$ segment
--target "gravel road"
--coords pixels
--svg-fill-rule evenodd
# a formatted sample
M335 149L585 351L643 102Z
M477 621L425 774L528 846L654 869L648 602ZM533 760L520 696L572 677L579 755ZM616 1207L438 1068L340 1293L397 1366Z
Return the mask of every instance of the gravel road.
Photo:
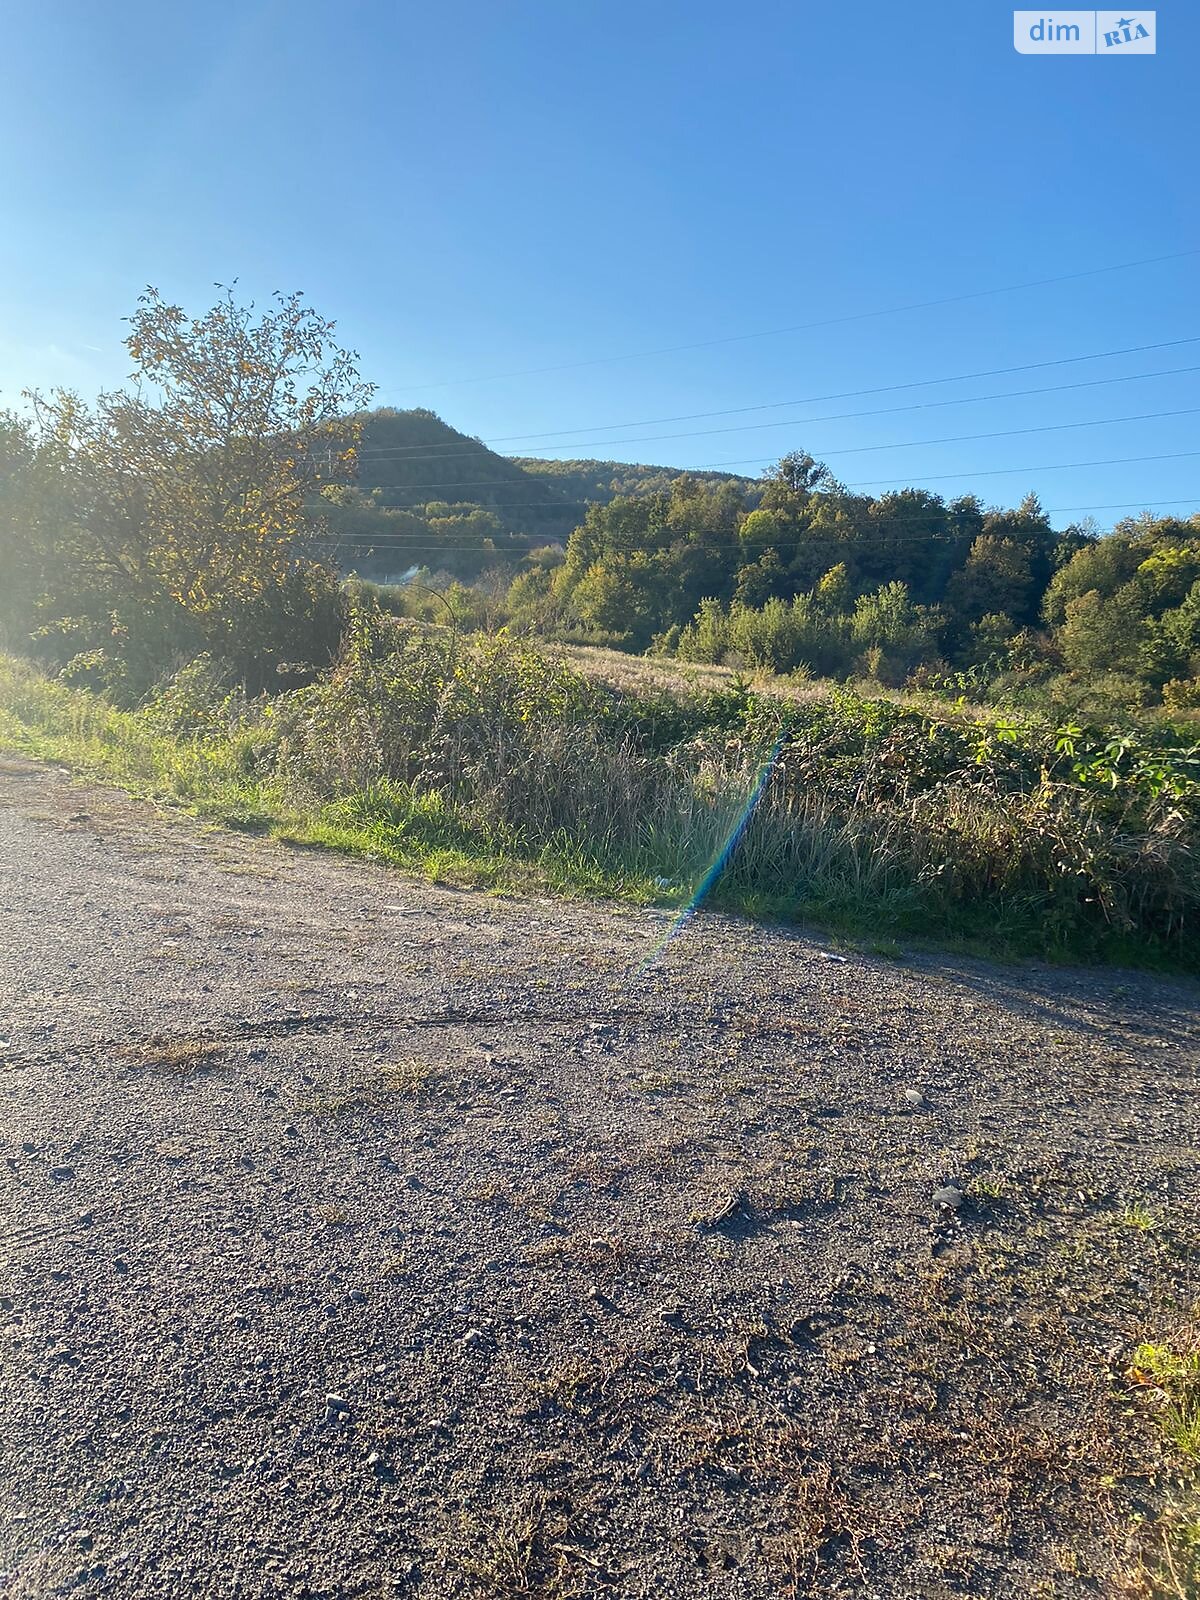
M826 941L703 915L644 973L638 968L664 929L660 913L485 897L412 882L376 866L211 829L13 759L0 763L0 1238L0 1593L13 1597L548 1597L1013 1596L1115 1593L1154 1551L1145 1538L1167 1495L1151 1398L1129 1395L1124 1374L1137 1339L1170 1336L1196 1297L1199 1015L1194 985L1123 973L996 967L950 957L833 956Z

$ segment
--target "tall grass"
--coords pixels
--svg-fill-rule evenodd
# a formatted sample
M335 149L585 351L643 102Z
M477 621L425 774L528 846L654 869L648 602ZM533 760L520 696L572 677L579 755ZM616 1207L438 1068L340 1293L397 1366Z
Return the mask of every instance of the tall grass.
M360 609L337 666L306 688L249 706L222 691L210 672L194 666L141 712L120 712L93 696L52 683L10 658L0 665L0 741L230 821L351 850L459 881L686 902L740 825L739 841L711 895L715 904L760 915L815 919L853 932L975 941L993 949L1194 964L1200 918L1200 880L1194 856L1196 785L1190 753L1069 729L931 719L912 707L834 693L799 705L748 694L743 685L699 691L685 703L594 684L566 664L506 638L453 639ZM765 749L782 749L752 816L745 816Z

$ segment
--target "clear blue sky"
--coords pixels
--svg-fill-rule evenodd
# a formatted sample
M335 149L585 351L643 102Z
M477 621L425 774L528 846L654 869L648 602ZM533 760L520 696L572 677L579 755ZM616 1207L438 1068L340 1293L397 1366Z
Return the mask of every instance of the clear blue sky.
M660 0L480 0L151 4L146 0L48 0L8 11L0 76L0 405L28 384L94 390L125 375L120 319L147 282L198 311L216 281L237 279L248 295L300 287L359 352L384 404L432 406L456 426L489 439L577 428L576 453L692 466L730 460L747 472L802 444L851 482L916 483L1008 502L1033 488L1050 508L1129 502L1187 514L1200 506L1200 458L1048 470L1047 465L1200 450L1197 415L904 449L859 447L1200 407L1200 372L936 410L654 441L643 435L719 426L722 419L614 431L596 425L795 399L1200 336L1200 257L944 306L628 360L604 358L867 312L1200 247L1194 97L1200 58L1200 12L1192 0L1158 9L1159 54L1135 59L1021 57L1012 48L1012 9L989 0L833 5ZM896 395L898 404L1200 365L1200 343L1005 379L988 379ZM884 396L780 411L785 419L889 404Z

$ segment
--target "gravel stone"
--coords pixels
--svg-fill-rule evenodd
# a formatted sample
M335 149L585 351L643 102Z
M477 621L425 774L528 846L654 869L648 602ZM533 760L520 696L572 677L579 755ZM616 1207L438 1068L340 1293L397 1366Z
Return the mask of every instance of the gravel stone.
M1138 1342L1174 1337L1189 1262L1200 1259L1200 988L1183 978L986 963L912 950L902 964L826 951L807 934L702 912L646 966L666 930L662 911L473 894L251 834L213 831L26 763L16 779L0 761L0 994L3 998L0 1469L9 1516L0 1530L0 1585L12 1600L366 1598L398 1591L417 1600L557 1592L607 1600L774 1600L785 1592L898 1600L951 1593L1078 1600L1114 1589L1164 1506L1171 1475L1146 1472L1153 1419L1115 1409L1095 1362L1127 1372ZM1119 1221L1135 1205L1165 1221L1171 1252ZM430 1067L415 1093L382 1087L382 1063ZM915 1077L936 1085L937 1116L888 1115L914 1104ZM88 829L62 831L83 803Z

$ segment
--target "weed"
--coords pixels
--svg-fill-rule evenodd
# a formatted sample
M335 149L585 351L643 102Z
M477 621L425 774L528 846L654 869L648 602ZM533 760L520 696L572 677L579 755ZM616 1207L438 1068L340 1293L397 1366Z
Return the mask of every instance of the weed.
M1160 1420L1166 1439L1178 1455L1200 1467L1200 1336L1183 1346L1145 1342L1136 1347L1129 1375L1135 1384L1156 1389L1162 1401Z
M1122 1212L1119 1220L1122 1226L1145 1232L1151 1231L1160 1225L1160 1217L1140 1202L1130 1202Z
M536 1493L516 1506L501 1510L476 1528L465 1530L465 1548L457 1563L469 1582L471 1600L566 1600L580 1592L579 1569L585 1559L581 1551L570 1543L571 1518L565 1502Z
M225 1051L222 1043L200 1039L186 1039L162 1036L124 1047L118 1053L129 1066L145 1069L152 1069L183 1077L191 1076L207 1070L219 1060Z
M1144 1573L1150 1595L1167 1600L1193 1600L1200 1591L1200 1329L1190 1323L1170 1342L1143 1342L1135 1348L1128 1376L1136 1388L1154 1396L1164 1445L1184 1468L1187 1475L1160 1521L1161 1553L1157 1567Z
M974 1178L968 1186L970 1195L992 1200L1001 1200L1007 1197L1010 1191L1008 1181L998 1174L984 1174Z
M645 689L603 690L565 664L509 639L463 639L454 660L422 629L363 615L337 667L307 687L199 724L193 737L153 711L121 711L92 693L53 682L11 657L0 657L0 746L59 761L233 827L269 829L280 839L358 854L442 881L499 890L540 889L653 903L664 880L689 896L719 857L725 870L708 895L714 905L760 918L817 920L893 957L901 937L935 938L991 951L1190 965L1200 924L1200 871L1192 845L1199 782L1169 729L1110 738L1076 729L1067 752L1050 725L939 713L912 703L807 686L797 699L737 691L685 695L667 706ZM779 755L759 795L761 752L775 746Z
M380 1069L380 1078L383 1089L391 1093L422 1097L430 1091L440 1076L440 1072L429 1063L416 1058L407 1058L383 1064Z

